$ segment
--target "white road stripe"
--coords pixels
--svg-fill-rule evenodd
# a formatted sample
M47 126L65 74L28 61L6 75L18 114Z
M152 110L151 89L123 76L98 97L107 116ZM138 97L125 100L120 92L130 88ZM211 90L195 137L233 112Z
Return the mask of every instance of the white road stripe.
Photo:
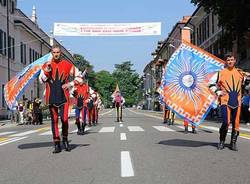
M121 177L130 177L134 176L134 172L131 159L130 154L128 151L122 151L121 154Z
M8 137L19 137L27 135L38 132L38 130L31 130L29 131L28 131L16 134L11 135Z
M103 133L110 132L114 132L115 127L104 127L98 132Z
M201 125L202 128L205 128L210 130L219 131L219 128L218 127L214 127L210 126Z
M123 124L120 124L120 127L123 127Z
M120 140L127 140L126 133L120 133Z
M144 129L143 129L139 126L128 126L129 131L133 132L136 131L144 131Z
M174 130L169 128L165 126L154 126L152 127L160 131L174 131Z
M13 138L9 139L2 143L0 143L0 146L10 143L15 142L26 138L28 137L19 137L17 138Z
M44 132L38 135L52 135L52 131L50 130L45 132Z
M10 131L8 132L4 132L0 133L0 136L5 135L16 133L18 131Z
M77 129L74 130L69 133L75 133L79 130ZM92 128L86 127L85 130L86 131L90 130Z
M102 116L106 114L110 113L114 110L112 108L111 110L101 114L99 115ZM112 114L111 113L111 115L112 115Z
M244 131L250 132L250 129L246 128L240 127L240 132L241 130Z
M184 129L184 126L178 125L175 127L181 128L179 129Z

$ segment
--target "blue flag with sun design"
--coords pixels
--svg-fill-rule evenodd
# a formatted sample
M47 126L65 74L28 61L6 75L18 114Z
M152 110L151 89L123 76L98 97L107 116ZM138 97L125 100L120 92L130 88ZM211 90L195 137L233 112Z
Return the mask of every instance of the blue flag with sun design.
M160 87L161 90L159 91L163 102L173 111L179 115L180 117L185 118L191 123L196 126L197 126L203 121L210 109L214 104L216 97L214 94L212 94L208 87L208 83L210 79L214 73L223 69L224 67L224 62L218 58L207 52L189 43L183 42L179 47L173 54L166 65L165 72L162 79L162 83Z

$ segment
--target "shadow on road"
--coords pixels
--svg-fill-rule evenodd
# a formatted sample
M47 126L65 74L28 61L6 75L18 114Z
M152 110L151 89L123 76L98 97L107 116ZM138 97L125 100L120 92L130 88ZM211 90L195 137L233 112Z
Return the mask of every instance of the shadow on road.
M20 149L33 149L38 148L49 147L53 147L54 143L53 145L53 142L37 142L39 143L34 143L22 144L17 147ZM70 146L71 150L76 149L74 148L88 146L91 144L70 144Z
M188 147L195 147L210 146L217 147L217 143L206 142L198 141L191 140L181 139L171 139L173 140L168 140L160 141L158 144L173 146Z

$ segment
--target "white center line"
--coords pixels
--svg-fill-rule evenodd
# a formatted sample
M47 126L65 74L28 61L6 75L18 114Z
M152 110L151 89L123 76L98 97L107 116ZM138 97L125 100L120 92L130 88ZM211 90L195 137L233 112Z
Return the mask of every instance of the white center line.
M139 126L128 126L129 131L133 132L138 131L145 131Z
M116 127L104 127L98 132L103 133L110 132L114 132L115 128Z
M120 140L127 140L126 133L120 133Z
M122 151L121 154L121 177L130 177L134 176L134 172L131 159L129 151Z
M32 130L28 131L16 134L11 135L8 137L19 137L23 136L34 133L38 132L38 130Z
M4 132L0 133L0 136L5 135L16 133L16 131L10 131L8 132Z
M11 138L6 141L2 143L0 143L0 146L10 143L15 142L19 140L21 140L26 138L28 137L19 137L15 138Z
M45 132L44 132L38 135L52 135L52 131L50 130Z

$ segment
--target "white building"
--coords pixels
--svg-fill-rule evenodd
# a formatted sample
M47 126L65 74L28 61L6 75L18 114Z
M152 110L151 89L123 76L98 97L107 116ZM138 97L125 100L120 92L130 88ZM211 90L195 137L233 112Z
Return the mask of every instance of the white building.
M68 59L72 61L73 60L72 56L67 49L66 49L59 43L53 38L40 29L37 23L37 19L36 10L33 6L32 15L30 18L24 14L21 10L16 8L17 0L0 0L0 90L1 95L0 98L0 119L6 117L8 114L7 106L6 106L4 98L4 86L10 78L14 76L26 66L34 61L43 55L47 54L50 50L53 43L61 46L64 56ZM23 97L32 100L36 97L43 97L43 87L39 85L38 81L35 81L26 91ZM9 10L7 13L7 5Z

